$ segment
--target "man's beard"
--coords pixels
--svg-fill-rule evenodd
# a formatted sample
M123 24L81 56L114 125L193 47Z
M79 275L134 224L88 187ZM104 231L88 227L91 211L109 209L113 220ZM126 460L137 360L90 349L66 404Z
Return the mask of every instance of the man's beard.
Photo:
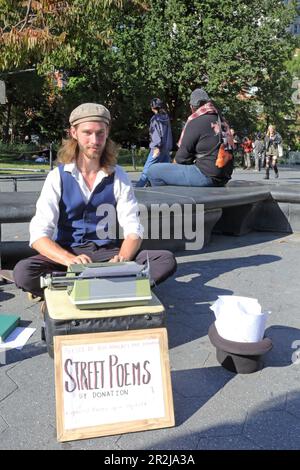
M93 160L91 159L96 159L100 156L98 152L95 152L91 154L86 154L85 152L85 155L87 158Z
M88 147L79 146L79 150L81 154L84 154L87 158L91 160L98 159L100 160L100 158L103 152L104 148L100 147L95 150L89 151L92 150Z

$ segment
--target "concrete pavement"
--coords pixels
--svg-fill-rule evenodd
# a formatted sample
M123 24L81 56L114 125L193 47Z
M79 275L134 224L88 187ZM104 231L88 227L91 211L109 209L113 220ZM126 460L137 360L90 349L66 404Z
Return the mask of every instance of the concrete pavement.
M167 310L170 361L176 425L171 428L62 443L56 442L55 415L55 398L53 360L48 357L44 343L40 339L41 316L38 305L30 303L24 293L17 290L13 284L0 284L0 312L18 313L28 325L35 327L36 331L22 351L12 350L0 357L0 449L55 449L150 450L254 449L300 449L300 363L292 363L292 356L300 346L300 292L297 285L300 274L300 234L253 233L242 237L214 236L211 244L202 251L178 253L178 269L176 276L155 289ZM214 348L206 335L214 317L209 307L222 293L256 297L264 310L269 310L266 334L273 340L273 349L264 356L264 369L252 374L238 375L228 372L217 363ZM3 231L6 239L27 239L26 224L20 224L19 228L6 226ZM281 170L280 181L300 180L300 171ZM257 180L261 176L251 172L237 171L238 179L247 178Z

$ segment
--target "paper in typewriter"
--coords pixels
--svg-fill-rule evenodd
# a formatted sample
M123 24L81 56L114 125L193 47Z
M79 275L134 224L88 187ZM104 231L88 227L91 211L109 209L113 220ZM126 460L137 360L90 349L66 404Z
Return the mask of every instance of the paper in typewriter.
M94 267L86 267L83 271L78 277L85 278L93 278L98 277L96 278L112 277L131 276L135 276L141 273L147 269L144 265L140 265L134 262L130 262L126 263L107 263L106 266Z

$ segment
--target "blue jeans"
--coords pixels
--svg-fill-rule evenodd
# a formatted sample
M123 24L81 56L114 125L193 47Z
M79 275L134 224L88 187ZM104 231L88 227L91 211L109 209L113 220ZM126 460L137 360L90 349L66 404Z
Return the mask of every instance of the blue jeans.
M158 167L154 166L150 168L148 173L148 177L152 186L172 185L179 186L190 186L201 187L214 186L213 182L211 178L204 175L196 165L192 164L193 165L174 164L162 163Z
M165 152L162 152L156 157L153 156L153 149L151 149L149 153L140 178L136 185L136 187L143 187L149 182L148 175L148 171L151 166L157 163L168 162L170 162L170 159L169 152L163 151Z

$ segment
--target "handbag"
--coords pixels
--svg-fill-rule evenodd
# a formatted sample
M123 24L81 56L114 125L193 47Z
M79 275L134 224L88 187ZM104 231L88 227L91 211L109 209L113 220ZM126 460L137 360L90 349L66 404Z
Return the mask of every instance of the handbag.
M219 148L218 154L217 157L215 164L218 168L222 168L232 159L232 155L231 152L230 152L225 149L225 145L222 143Z
M217 157L215 164L218 168L222 168L233 158L232 154L228 149L228 143L225 134L222 129L222 123L219 115L218 113L219 134L219 141L220 145Z

